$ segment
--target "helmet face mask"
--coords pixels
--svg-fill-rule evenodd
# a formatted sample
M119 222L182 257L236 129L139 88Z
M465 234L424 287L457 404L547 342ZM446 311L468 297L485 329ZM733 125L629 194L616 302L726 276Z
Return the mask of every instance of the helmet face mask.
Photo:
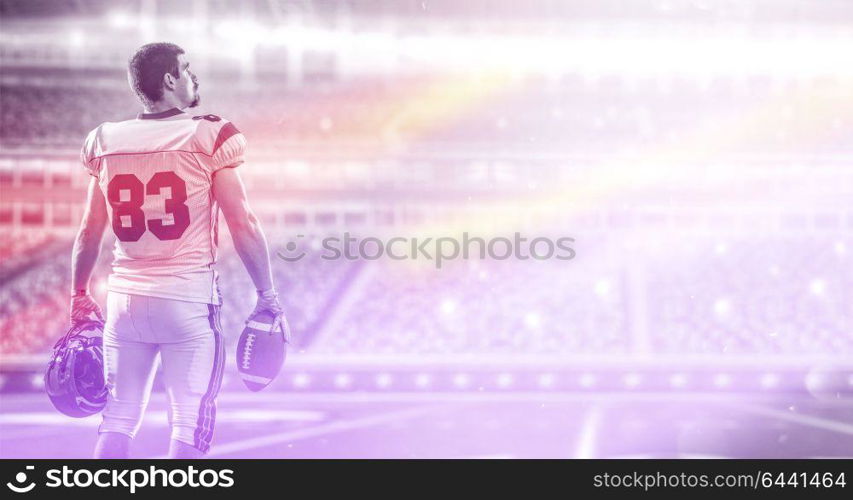
M55 408L62 413L74 417L83 417L99 413L106 405L107 393L103 372L103 353L101 336L85 336L80 333L86 330L103 330L103 324L98 321L86 321L74 325L54 346L54 352L45 374L45 386L47 394Z

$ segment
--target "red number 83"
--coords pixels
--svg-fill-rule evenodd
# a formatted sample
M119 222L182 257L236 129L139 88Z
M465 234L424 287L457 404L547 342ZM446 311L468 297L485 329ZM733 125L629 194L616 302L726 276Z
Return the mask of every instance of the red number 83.
M171 171L156 172L145 186L134 174L118 174L108 183L107 198L112 208L112 226L117 238L121 241L130 242L138 241L148 228L159 240L172 240L179 239L190 224L189 207L185 204L187 197L185 181ZM165 212L173 217L173 224L164 224L163 219L151 219L146 221L142 208L146 195L159 195L163 188L170 188L170 197L165 200ZM130 192L126 201L121 201L121 191ZM127 227L122 224L122 216L129 217L130 223Z

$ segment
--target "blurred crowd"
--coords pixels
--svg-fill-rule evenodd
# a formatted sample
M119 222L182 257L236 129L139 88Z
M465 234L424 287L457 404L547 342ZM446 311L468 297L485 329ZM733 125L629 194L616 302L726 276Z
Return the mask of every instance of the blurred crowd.
M323 259L312 253L297 262L286 262L274 256L273 267L298 350L319 354L350 354L372 356L435 354L556 355L589 354L706 354L715 356L836 354L853 352L853 318L849 295L853 285L852 249L842 241L820 238L780 236L740 241L695 240L674 251L602 265L594 262L459 260L439 270L431 264L386 260L367 262ZM70 271L70 243L68 239L45 246L44 238L36 234L17 238L18 244L3 246L4 264L4 284L0 289L0 355L45 353L65 327ZM233 344L254 304L254 288L227 240L222 246L219 266L224 303L222 321L229 343ZM103 257L92 288L102 302L109 258ZM45 254L33 254L32 244L51 249ZM273 232L270 239L275 252L279 235Z
M394 144L460 144L542 151L589 153L642 150L650 147L698 147L695 141L712 139L707 147L743 152L818 150L824 153L850 151L849 135L853 126L842 105L851 98L849 81L828 79L798 80L773 78L660 79L566 76L555 80L529 76L516 79L494 77L497 82L476 82L461 76L426 77L316 84L293 88L272 83L248 90L223 84L202 90L202 106L191 113L216 113L234 121L256 147L284 148L293 143ZM102 122L133 118L140 108L121 80L111 85L88 88L84 79L76 85L35 86L4 84L0 90L0 135L7 144L42 144L78 146L88 131Z

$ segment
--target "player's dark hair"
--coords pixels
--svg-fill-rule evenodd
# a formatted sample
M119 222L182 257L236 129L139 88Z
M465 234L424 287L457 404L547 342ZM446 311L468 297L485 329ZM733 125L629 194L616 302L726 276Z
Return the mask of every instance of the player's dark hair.
M150 104L157 102L163 97L163 76L167 73L179 79L180 72L178 60L178 56L184 53L183 49L177 45L170 43L151 43L141 46L129 60L128 73L128 80L133 90L145 103Z

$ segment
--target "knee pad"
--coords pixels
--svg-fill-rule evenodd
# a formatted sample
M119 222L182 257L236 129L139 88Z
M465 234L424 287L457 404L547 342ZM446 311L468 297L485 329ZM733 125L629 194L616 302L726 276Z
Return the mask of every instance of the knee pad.
M127 435L134 438L140 427L144 411L146 406L146 402L128 401L123 401L110 398L107 403L102 415L102 422L99 428L99 432L115 432Z
M171 403L171 439L182 442L194 447L204 453L208 452L212 440L216 414L216 407L214 398L202 398L192 403Z

